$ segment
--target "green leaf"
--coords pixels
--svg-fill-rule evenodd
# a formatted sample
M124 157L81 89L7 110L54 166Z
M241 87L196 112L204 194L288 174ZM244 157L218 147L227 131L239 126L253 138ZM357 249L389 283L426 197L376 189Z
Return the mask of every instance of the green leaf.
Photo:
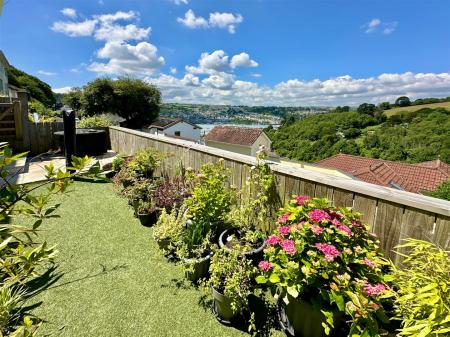
M264 275L260 275L255 278L255 279L258 284L265 284L267 281L266 277L262 276Z
M269 278L269 281L274 284L277 283L281 282L280 281L280 278L278 274L274 273L272 273Z
M288 294L295 298L297 298L299 294L295 287L287 287L287 290Z

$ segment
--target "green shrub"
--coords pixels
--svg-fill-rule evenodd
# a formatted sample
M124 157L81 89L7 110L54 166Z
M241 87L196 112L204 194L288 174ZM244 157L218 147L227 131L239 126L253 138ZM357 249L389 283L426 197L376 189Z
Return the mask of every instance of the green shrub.
M177 245L180 241L182 232L185 226L188 219L186 213L186 207L182 205L180 209L173 208L169 214L164 208L154 228L153 234L156 241L161 244L164 243L167 251L176 251Z
M215 164L209 163L203 165L197 175L191 171L188 175L189 180L194 184L190 197L185 200L185 203L189 209L189 214L195 221L208 222L214 222L223 221L230 210L233 198L232 192L225 186L231 174L230 170L225 168L223 160L219 160Z
M118 172L124 164L125 162L125 158L121 155L119 155L115 157L112 162L112 167L113 171Z
M433 197L442 199L446 200L450 200L450 180L444 182L435 189L437 190L430 192L429 192L425 194Z
M401 269L394 268L393 274L397 290L394 306L398 319L402 321L402 326L398 336L421 337L442 337L450 335L450 257L448 253L429 242L412 239L408 239L406 243L396 248L410 250L404 261Z
M86 117L85 117L81 119L79 123L77 124L77 128L105 128L113 125L114 124L110 119L103 115L98 116Z
M29 117L30 121L34 122L34 118L32 114L34 112L38 114L39 118L39 122L54 122L59 115L59 112L46 107L46 106L39 101L34 99L32 99L32 100L28 102L28 105L30 113Z
M160 166L162 160L165 156L160 152L152 148L146 148L148 149L141 150L137 152L132 160L128 164L128 168L136 173L137 176L141 177L150 178L153 176L154 170Z

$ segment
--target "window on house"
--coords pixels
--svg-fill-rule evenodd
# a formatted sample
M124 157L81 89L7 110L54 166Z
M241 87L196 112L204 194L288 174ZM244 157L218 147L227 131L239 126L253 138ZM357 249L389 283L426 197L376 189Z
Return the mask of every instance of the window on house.
M176 131L175 130L174 135L179 137L180 135L181 137L181 132L180 131Z

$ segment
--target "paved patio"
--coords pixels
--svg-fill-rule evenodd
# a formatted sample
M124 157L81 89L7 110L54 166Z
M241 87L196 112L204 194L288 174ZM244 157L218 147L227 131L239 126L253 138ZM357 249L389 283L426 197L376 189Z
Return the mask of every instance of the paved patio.
M36 157L29 156L21 158L17 161L9 168L11 172L10 181L20 184L27 184L42 181L46 179L45 174L46 176L45 166L53 162L55 169L65 169L65 157L57 154L55 155L47 155ZM108 151L107 153L93 158L99 161L101 168L107 164L111 163L117 154L112 151Z

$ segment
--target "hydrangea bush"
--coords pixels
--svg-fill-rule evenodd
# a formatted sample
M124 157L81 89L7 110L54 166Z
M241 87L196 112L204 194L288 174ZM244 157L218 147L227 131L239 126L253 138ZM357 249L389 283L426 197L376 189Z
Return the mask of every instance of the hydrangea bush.
M331 207L326 199L311 198L304 196L296 196L285 206L277 220L278 228L266 241L265 260L259 263L260 274L256 279L257 283L270 285L271 291L288 303L292 298L307 301L319 307L326 318L324 325L325 331L328 335L336 319L344 314L346 320L350 321L350 336L379 336L381 323L389 323L382 304L392 295L388 283L390 279L384 272L389 264L379 252L379 242L360 220L360 214L348 208L339 208Z

